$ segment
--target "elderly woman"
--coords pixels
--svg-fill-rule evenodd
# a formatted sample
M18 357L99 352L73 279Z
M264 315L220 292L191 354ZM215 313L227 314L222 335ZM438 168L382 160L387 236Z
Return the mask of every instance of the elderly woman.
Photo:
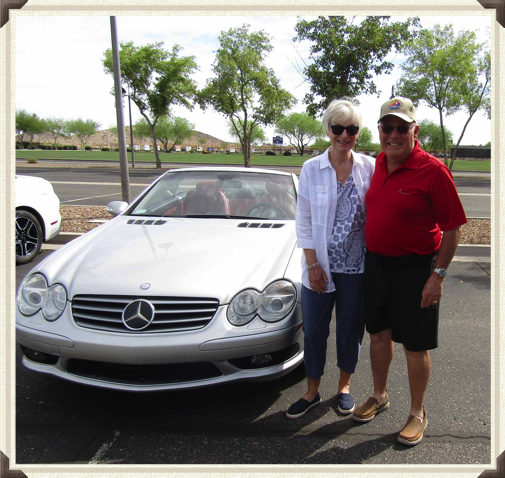
M340 370L337 399L339 413L350 414L355 409L354 400L349 390L351 375L356 371L364 330L364 292L365 222L366 217L365 198L375 166L375 159L352 151L361 127L361 115L353 104L344 100L334 100L329 105L321 120L332 144L324 153L305 162L300 175L296 217L298 246L304 250L301 300L305 338L305 368L308 385L307 393L298 401L289 407L286 417L295 418L303 416L308 410L321 402L319 387L326 360L327 341L333 307L336 306L337 365Z

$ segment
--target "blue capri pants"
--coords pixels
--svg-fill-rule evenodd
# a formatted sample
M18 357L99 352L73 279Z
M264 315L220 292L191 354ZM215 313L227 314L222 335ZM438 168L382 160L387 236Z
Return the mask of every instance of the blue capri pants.
M359 357L365 327L364 312L364 274L353 274L331 273L336 290L330 293L320 294L302 285L302 293L301 298L304 335L304 351L305 369L307 377L317 379L323 375L326 360L327 342L330 331L330 324L333 307L336 307L336 334L337 366L344 371L351 374L355 373Z

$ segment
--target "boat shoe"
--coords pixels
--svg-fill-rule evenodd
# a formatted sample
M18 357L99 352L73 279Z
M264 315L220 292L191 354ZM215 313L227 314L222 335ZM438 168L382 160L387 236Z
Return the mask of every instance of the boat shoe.
M387 390L385 397L379 404L376 398L371 397L362 405L353 411L352 419L358 422L365 423L370 421L374 418L377 413L384 411L389 408L390 404L388 397Z
M403 444L411 446L419 443L423 438L423 434L428 422L427 416L426 412L423 406L423 420L416 416L409 416L408 420L398 436L398 441Z

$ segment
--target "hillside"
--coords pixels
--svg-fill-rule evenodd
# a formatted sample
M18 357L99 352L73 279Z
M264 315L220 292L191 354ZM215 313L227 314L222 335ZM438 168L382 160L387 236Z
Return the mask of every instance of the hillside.
M86 144L95 148L108 147L114 150L118 144L117 135L108 130L102 130L91 136ZM226 144L231 144L207 134L198 131L194 131L194 135L191 139L184 142L183 145L211 147L223 146ZM52 135L49 132L33 138L35 142L40 142L48 145L54 142ZM77 137L65 138L60 137L57 142L62 145L77 145L80 149L80 142ZM152 145L152 140L146 137L140 138L134 136L134 144L140 144L141 148L145 145ZM130 141L129 130L127 126L126 131L126 142L129 146ZM202 144L199 142L202 137L206 142ZM158 143L159 147L163 148L162 144ZM30 140L25 136L24 141Z

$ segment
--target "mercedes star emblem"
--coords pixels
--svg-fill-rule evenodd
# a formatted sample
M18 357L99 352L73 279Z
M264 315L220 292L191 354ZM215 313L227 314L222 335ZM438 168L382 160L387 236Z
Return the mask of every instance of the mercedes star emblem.
M136 331L142 330L149 326L149 324L153 321L155 313L154 306L148 301L139 299L128 304L123 311L122 318L124 324L128 329Z

